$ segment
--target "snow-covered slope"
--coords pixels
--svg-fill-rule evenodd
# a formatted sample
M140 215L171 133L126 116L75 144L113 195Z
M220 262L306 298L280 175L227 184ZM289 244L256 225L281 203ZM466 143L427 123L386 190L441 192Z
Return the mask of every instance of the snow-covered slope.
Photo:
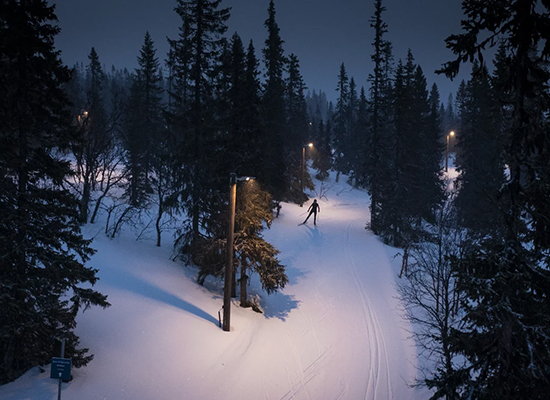
M369 216L369 197L364 191L354 190L344 183L335 183L332 175L319 199L321 210L315 227L311 218L307 225L297 226L304 218L308 203L301 207L284 203L280 216L265 234L266 238L280 250L280 260L286 265L290 283L282 292L269 296L261 292L257 280L253 279L250 292L260 294L264 315L239 307L236 299L232 310L231 332L224 332L218 326L218 313L222 304L222 282L208 279L204 288L193 280L197 271L170 260L171 247L155 248L153 241L135 241L131 231L112 241L101 234L102 226L86 226L86 234L97 235L93 245L98 251L90 263L101 271L97 289L108 295L112 307L105 310L94 308L79 316L77 330L82 346L90 348L95 357L88 367L73 371L73 381L63 385L62 398L84 400L101 399L124 400L179 399L254 400L389 399L402 400L426 398L426 393L408 387L416 375L416 350L407 333L408 323L401 318L395 288L400 259L393 257L398 251L382 244L378 238L364 228ZM57 381L49 380L49 365L45 374L33 369L15 382L0 387L0 400L49 400L57 398Z

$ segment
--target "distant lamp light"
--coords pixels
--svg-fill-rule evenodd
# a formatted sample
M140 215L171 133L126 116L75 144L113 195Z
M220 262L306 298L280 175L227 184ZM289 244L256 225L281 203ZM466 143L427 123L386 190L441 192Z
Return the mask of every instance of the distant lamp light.
M448 167L449 149L450 137L454 137L455 133L454 131L450 131L448 135L446 137L446 145L445 164L445 172L448 172Z
M313 147L313 143L308 143L308 147L311 147L309 148Z

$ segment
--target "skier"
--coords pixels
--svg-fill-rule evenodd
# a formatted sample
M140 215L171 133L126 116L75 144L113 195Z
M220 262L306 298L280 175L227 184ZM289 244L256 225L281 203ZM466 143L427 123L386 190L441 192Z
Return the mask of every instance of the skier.
M317 212L320 212L320 207L315 198L313 201L313 202L307 211L309 212L308 216L302 224L305 224L309 218L313 213L314 216L314 225L316 225L316 222Z

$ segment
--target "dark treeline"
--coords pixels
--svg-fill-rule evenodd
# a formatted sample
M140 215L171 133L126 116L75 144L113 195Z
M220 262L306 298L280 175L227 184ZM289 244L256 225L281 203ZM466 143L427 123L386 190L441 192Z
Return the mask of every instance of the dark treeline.
M10 381L32 366L49 362L59 339L67 340L67 353L77 367L91 360L73 332L78 309L92 305L108 306L105 296L78 285L96 282L95 270L83 266L93 252L80 234L79 224L96 223L102 213L106 218L105 233L114 237L125 223L135 225L144 218L152 221L158 247L167 223L179 214L175 246L177 257L199 267L198 281L223 274L226 257L229 173L256 178L238 184L233 289L239 272L241 306L253 306L246 293L249 274L255 271L268 294L284 287L288 280L274 248L261 234L277 215L282 201L301 204L308 199L302 188L314 189L309 172L302 173L302 156L309 158L317 179L326 180L331 170L371 195L371 217L366 226L386 243L402 249L404 282L400 290L420 346L430 355L423 384L433 389L433 399L545 399L550 367L548 335L550 324L548 255L550 247L548 97L548 7L533 1L506 0L486 8L474 1L464 0L466 33L446 39L458 58L440 71L453 77L464 60L473 60L471 77L444 104L435 85L430 86L412 50L396 61L388 39L382 0L374 0L372 55L373 70L360 82L349 76L344 62L335 74L337 101L329 104L325 92L309 91L301 75L298 55L286 54L273 0L266 9L266 40L259 45L226 31L230 10L222 7L221 0L177 0L175 10L181 19L178 37L169 39L170 49L164 60L156 51L154 39L145 31L142 49L136 49L137 70L106 70L93 47L87 61L66 69L51 45L57 30L53 9L40 0L12 0L1 3L0 34L18 45L0 47L1 111L1 235L2 257L0 305L0 382ZM499 43L499 50L490 69L479 56L484 47ZM454 181L445 170L447 152L451 150L458 173ZM488 35L477 43L478 28Z
M454 78L463 62L472 61L471 78L460 83L455 104L450 99L446 107L440 106L438 121L436 95L432 89L427 110L428 126L440 125L448 142L455 131L457 178L445 180L448 187L444 196L426 197L424 205L437 206L429 219L422 213L423 241L413 237L413 242L403 250L404 271L409 279L400 288L409 316L415 327L414 335L427 358L421 383L432 389L432 399L543 399L548 397L550 362L549 340L550 324L550 222L550 174L548 156L550 151L549 108L550 9L546 2L509 0L490 3L465 0L462 7L465 12L464 32L447 38L447 46L456 54L456 60L446 63L440 72ZM496 47L498 51L490 67L484 62L483 55L487 47ZM385 198L380 200L381 220L384 228ZM393 114L394 129L398 129L397 114ZM394 85L397 90L400 81L397 73ZM414 171L408 171L404 177L411 179ZM409 142L406 151L412 151L414 144ZM417 221L412 232L422 226ZM423 141L421 146L430 146L430 142ZM410 71L407 61L403 71ZM415 71L413 82L420 76Z

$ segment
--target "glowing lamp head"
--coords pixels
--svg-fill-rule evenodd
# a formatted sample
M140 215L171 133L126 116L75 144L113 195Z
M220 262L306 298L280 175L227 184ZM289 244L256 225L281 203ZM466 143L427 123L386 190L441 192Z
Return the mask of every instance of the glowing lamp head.
M454 130L453 132L452 130L449 134L450 136L454 136L455 134Z
M313 147L313 143L308 143L308 147L311 147L309 148Z

